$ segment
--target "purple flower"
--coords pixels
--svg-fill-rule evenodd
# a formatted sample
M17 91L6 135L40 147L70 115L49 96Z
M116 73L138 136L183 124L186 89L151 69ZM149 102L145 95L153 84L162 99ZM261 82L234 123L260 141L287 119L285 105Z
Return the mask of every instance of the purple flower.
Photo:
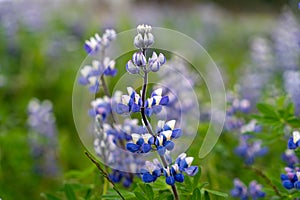
M293 150L287 149L282 156L282 160L286 162L287 166L291 168L294 168L296 164L299 164L299 160L297 156Z
M248 141L250 137L251 136L246 135L242 135L241 137L240 135L240 143L238 147L234 149L236 154L244 159L245 164L250 165L252 165L254 162L256 157L262 156L266 154L268 150L267 147L261 147L261 141L259 140L252 142Z
M35 161L35 168L40 175L49 176L53 176L58 174L59 169L56 161L57 137L57 131L55 122L55 118L52 109L52 103L46 100L41 102L37 99L33 99L29 102L28 109L28 123L30 130L28 137L29 137L29 143L31 147L31 153Z
M281 174L280 179L281 177L282 184L285 188L289 190L294 188L298 190L300 190L300 170L297 166L295 169L287 167L285 169L286 174Z
M248 188L247 187L246 185L237 178L235 178L234 181L234 187L231 191L231 196L235 198L238 198L242 200L246 200L250 198L255 200L260 198L264 198L265 197L265 193L262 190L262 186L255 181L256 180L251 181Z

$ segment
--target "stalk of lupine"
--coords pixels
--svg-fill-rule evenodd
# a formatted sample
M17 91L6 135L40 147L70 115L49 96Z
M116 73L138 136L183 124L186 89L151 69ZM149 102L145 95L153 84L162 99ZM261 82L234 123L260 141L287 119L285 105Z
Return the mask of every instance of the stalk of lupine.
M29 143L31 147L31 152L34 159L35 159L37 172L45 176L50 176L57 175L59 168L56 161L57 139L57 131L55 122L55 118L52 109L52 103L46 100L41 102L37 99L32 99L28 105L28 123L30 130L28 137L29 137Z
M80 84L88 86L91 93L97 93L101 84L105 87L105 83L103 83L103 76L114 76L117 74L117 70L115 67L115 61L110 59L109 57L105 56L105 51L109 46L112 40L116 39L116 34L114 30L108 28L101 37L97 34L89 40L86 41L85 46L85 50L90 54L94 54L100 51L101 53L99 60L93 60L91 65L85 65L80 71L80 76L78 80ZM103 89L106 90L106 88Z
M143 85L140 96L131 88L128 89L128 95L122 95L122 102L117 105L117 113L121 114L133 112L140 112L142 120L147 132L142 134L135 133L131 134L132 141L127 143L126 146L127 150L133 153L147 153L153 150L157 151L162 162L162 163L154 164L147 161L145 169L141 170L142 178L144 182L151 182L155 181L157 177L163 174L166 176L166 183L171 186L175 200L179 199L178 193L175 185L175 181L182 182L184 179L182 173L183 171L193 176L198 171L198 167L190 165L193 159L181 155L177 160L174 166L167 162L166 153L174 148L174 144L172 140L181 136L181 130L175 128L175 120L164 122L160 121L156 132L154 132L151 125L148 120L147 116L149 116L153 113L157 113L161 111L161 106L166 106L169 102L168 96L162 96L162 89L158 89L151 93L150 98L146 98L148 82L148 74L151 72L155 72L159 71L161 66L166 62L165 56L162 54L156 55L158 54L154 51L147 63L146 54L147 49L154 41L153 36L151 33L151 27L147 25L141 25L137 27L138 33L134 40L134 44L140 50L133 54L132 60L129 60L126 66L126 70L131 74L139 74L143 79Z

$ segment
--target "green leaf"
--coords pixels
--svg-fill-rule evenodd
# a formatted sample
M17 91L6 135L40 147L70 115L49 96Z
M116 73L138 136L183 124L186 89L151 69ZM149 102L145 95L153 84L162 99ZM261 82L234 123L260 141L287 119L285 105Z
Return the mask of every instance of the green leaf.
M76 196L73 190L73 189L70 184L65 184L64 187L65 194L68 200L76 200Z
M274 117L274 118L278 116L278 115L275 108L272 105L264 103L258 103L257 106L258 110L263 114L270 117Z
M154 193L152 188L149 184L145 184L145 192L148 197L148 199L153 200L154 198Z
M146 200L148 199L144 197L143 193L136 191L134 191L134 193L137 198L137 199L142 200Z
M201 200L201 193L199 188L195 188L192 195L190 200Z
M204 199L206 200L210 200L210 197L208 192L206 191L204 191Z
M228 198L228 194L226 193L225 193L218 191L206 189L204 189L205 191L217 196L222 196L220 197Z

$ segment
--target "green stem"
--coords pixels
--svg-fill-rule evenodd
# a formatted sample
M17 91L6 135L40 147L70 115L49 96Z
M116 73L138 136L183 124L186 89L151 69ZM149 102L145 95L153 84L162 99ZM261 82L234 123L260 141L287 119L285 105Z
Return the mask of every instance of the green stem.
M247 168L251 170L256 173L256 174L264 179L268 185L270 185L278 197L282 197L281 192L280 194L279 190L266 175L260 170L254 167L249 166L245 166L245 168Z
M107 181L108 182L109 182L113 185L113 189L115 190L122 200L126 200L125 199L116 186L109 178L107 174L103 169L101 165L92 157L92 155L87 152L85 152L85 154L96 166L99 170L101 174Z

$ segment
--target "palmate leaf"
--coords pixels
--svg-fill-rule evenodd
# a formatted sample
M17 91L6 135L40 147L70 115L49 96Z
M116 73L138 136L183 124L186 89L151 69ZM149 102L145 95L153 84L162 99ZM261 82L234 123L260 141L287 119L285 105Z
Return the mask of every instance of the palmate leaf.
M262 114L271 118L278 118L278 114L276 110L278 110L275 107L269 104L265 103L258 103L257 106L257 108Z

